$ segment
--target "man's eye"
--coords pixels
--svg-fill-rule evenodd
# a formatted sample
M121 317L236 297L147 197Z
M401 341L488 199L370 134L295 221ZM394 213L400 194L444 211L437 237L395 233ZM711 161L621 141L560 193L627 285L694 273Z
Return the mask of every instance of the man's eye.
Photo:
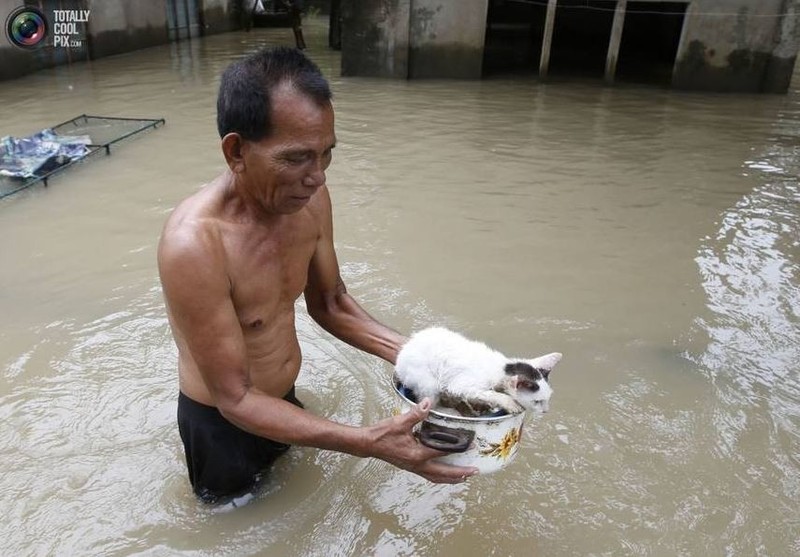
M290 155L286 157L287 162L291 164L301 164L307 161L309 156L305 155Z

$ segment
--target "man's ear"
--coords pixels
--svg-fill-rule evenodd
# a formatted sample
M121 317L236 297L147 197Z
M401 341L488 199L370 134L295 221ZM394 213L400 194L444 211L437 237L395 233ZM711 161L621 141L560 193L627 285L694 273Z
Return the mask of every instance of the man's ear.
M227 163L232 172L237 173L242 173L245 169L245 164L243 154L244 146L244 141L238 133L232 132L227 134L222 138L221 143L222 150Z

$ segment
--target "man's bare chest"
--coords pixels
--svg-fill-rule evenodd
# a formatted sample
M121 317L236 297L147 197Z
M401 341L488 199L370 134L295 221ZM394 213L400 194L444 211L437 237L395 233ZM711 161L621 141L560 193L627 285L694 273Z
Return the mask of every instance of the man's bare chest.
M262 321L272 320L280 313L293 311L294 303L306 287L309 265L316 249L316 235L309 232L293 231L273 238L263 238L258 241L247 239L230 251L228 258L228 273L231 283L231 295L238 315L243 326Z

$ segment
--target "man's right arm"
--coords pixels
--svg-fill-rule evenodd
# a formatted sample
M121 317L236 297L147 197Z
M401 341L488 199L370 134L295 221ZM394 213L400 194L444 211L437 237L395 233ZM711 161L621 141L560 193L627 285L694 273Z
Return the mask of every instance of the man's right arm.
M165 299L169 308L172 324L180 333L216 406L225 418L244 430L282 443L309 446L349 453L358 456L373 456L420 475L434 482L454 483L473 473L473 469L448 466L430 460L443 453L422 446L411 433L412 426L427 416L428 408L423 403L407 414L387 419L368 427L355 427L339 424L314 415L288 402L260 391L250 383L246 345L231 296L221 245L210 231L175 231L170 235L165 234L159 247L159 268Z
M202 230L176 231L163 239L159 249L159 267L164 294L171 318L171 324L181 336L212 398L212 402L227 419L243 429L279 442L308 445L331 444L333 448L358 445L360 435L356 428L348 428L318 418L289 403L261 391L251 384L245 341L231 295L231 287L225 267L225 254L212 231Z

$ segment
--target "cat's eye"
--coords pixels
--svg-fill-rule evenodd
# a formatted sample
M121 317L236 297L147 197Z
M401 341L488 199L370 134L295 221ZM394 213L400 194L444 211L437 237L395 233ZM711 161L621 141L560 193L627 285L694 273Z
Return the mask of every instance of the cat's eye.
M528 390L532 392L536 392L540 389L540 385L538 383L532 382L520 382L519 387L520 388Z

